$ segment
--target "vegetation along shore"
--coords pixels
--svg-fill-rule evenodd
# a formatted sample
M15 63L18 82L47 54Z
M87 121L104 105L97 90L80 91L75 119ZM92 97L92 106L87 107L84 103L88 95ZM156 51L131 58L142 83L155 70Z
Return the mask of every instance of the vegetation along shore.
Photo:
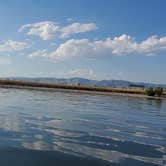
M155 89L151 88L144 89L134 88L121 88L103 87L91 86L83 85L79 85L61 84L50 83L38 82L22 81L10 80L0 80L0 87L11 88L24 88L33 89L37 88L41 90L44 89L55 89L72 90L83 91L103 93L127 95L131 96L135 96L155 98L166 98L166 91L165 91L161 88L160 87Z

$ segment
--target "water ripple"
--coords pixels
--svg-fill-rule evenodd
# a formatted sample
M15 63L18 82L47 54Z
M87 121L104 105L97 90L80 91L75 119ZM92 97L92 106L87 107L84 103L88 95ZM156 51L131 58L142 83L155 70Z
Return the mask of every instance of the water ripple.
M129 163L134 163L131 165L165 165L166 156L166 100L153 100L137 98L114 96L109 96L89 94L59 92L49 92L21 90L0 89L0 149L10 148L27 149L42 151L57 151L78 156L90 157L106 161L110 163L126 165Z

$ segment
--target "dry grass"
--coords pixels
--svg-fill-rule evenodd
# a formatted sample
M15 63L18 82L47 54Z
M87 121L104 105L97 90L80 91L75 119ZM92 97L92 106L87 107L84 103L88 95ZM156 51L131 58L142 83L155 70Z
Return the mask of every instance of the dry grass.
M25 87L23 86L29 87L52 88L64 89L83 90L91 91L108 92L123 93L134 94L145 94L145 93L143 89L136 89L120 88L104 87L89 86L85 85L69 85L61 84L47 83L35 82L23 81L7 80L0 80L0 85L7 85L8 87L13 86L20 86Z
M79 90L93 92L104 92L109 93L107 92L117 93L121 95L126 94L130 95L134 95L145 96L145 91L144 89L126 88L121 88L103 87L91 86L85 85L81 85L57 84L53 83L35 82L25 81L7 80L2 80L1 78L0 82L0 86L3 87L10 88L14 87L21 88L32 88L30 89L39 88L50 88L50 90L53 89L58 89L75 90ZM162 97L166 98L166 92L165 90L162 96ZM151 97L154 98L156 97ZM158 98L160 98L159 96Z

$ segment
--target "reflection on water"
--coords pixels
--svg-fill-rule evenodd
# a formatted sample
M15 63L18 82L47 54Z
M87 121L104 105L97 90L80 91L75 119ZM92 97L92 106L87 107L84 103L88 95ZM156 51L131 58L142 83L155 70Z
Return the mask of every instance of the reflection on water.
M47 92L20 90L0 89L0 165L10 165L14 163L6 162L9 160L15 162L15 165L44 165L51 165L58 164L59 166L66 165L139 165L166 165L166 100L157 100L126 97L75 93L55 92Z

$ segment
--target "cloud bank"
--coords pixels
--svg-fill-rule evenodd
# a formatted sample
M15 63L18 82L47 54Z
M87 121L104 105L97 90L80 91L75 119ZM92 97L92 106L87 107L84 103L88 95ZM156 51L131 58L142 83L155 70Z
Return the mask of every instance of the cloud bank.
M81 56L86 57L91 57L112 56L121 56L135 54L139 54L149 56L155 55L162 52L166 52L166 36L159 38L156 36L152 36L140 42L138 42L132 37L125 34L121 35L121 36L113 38L108 38L104 40L91 41L88 39L71 39L59 45L55 50L56 51L49 52L46 50L39 50L30 54L31 55L27 55L32 58L35 57L42 57L54 59L62 59L70 57L77 57Z
M57 23L49 21L42 21L44 22L40 22L31 24L27 24L20 27L19 32L26 31L27 31L27 34L30 35L38 36L42 39L44 40L48 40L54 38L66 38L72 36L74 34L82 33L84 32L88 32L97 29L97 27L95 23L86 23L84 24L77 22L71 24L66 26L61 26Z

